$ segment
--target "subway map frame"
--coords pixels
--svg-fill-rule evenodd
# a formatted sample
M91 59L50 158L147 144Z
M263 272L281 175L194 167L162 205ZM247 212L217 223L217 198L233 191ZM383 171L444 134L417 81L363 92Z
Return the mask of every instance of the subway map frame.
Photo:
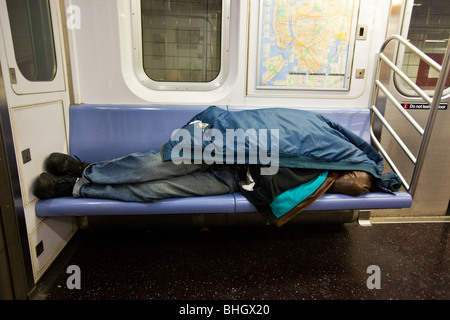
M320 90L327 90L348 91L350 87L351 74L356 34L356 26L360 0L260 0L258 44L258 52L256 89Z

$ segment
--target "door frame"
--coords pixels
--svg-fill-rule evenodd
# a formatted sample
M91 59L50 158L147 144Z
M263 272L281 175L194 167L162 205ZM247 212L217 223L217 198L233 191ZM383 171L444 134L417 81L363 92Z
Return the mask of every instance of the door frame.
M14 298L22 300L26 299L34 287L31 259L28 242L28 237L19 179L8 107L6 96L4 78L1 67L1 60L0 63L0 175L4 181L0 184L0 198L1 214L0 218L4 229L5 245L8 256L10 272L12 283Z
M56 60L56 76L49 81L27 81L16 68L16 80L11 75L10 69L17 66L9 23L8 11L1 11L0 32L0 51L2 79L1 87L2 93L2 101L0 112L4 143L4 148L9 188L8 192L11 196L11 211L9 215L2 211L2 216L7 215L7 223L3 217L4 228L12 231L15 245L14 249L22 261L14 266L10 260L11 270L17 270L17 287L21 289L20 295L15 295L20 299L29 297L37 286L40 278L50 266L78 228L76 219L68 218L68 224L57 219L35 217L35 205L38 200L32 193L33 179L38 176L42 169L44 159L51 152L68 152L68 119L71 97L69 92L67 38L65 24L65 6L63 0L48 0L49 4ZM50 131L41 132L44 137L57 133L59 138L51 141L55 144L47 144L45 139L33 139L41 135L40 129L48 122ZM27 161L22 157L21 150L31 149L31 156ZM0 0L0 8L6 8L6 0ZM39 114L36 108L43 108L45 113Z

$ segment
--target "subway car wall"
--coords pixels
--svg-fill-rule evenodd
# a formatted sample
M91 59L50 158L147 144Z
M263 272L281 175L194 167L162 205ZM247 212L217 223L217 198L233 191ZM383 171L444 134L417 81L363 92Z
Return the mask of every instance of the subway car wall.
M283 6L281 1L228 0L179 1L175 0L68 0L16 1L0 0L0 56L6 103L2 106L2 128L12 128L2 136L8 143L10 170L15 170L15 199L20 205L16 210L22 243L27 243L25 265L28 289L39 280L78 229L78 219L74 217L35 217L36 198L31 192L33 181L42 171L45 158L51 152L69 153L70 105L82 104L171 106L198 105L234 106L244 108L288 107L369 109L372 100L377 54L387 36L396 33L434 47L420 47L442 62L442 43L446 44L450 27L440 15L449 11L445 1L375 0L297 1L294 7ZM416 197L410 209L380 210L373 213L374 217L411 218L445 216L449 201L450 146L441 142L449 139L449 111L440 109L433 135ZM408 52L389 47L390 58L405 61L404 66L412 76L423 68ZM419 149L419 139L410 134L409 130L393 111L388 116L415 151ZM404 103L417 103L418 99L387 78L389 89ZM395 161L411 175L411 170L384 130L380 135L388 144L389 153L394 155ZM424 124L427 110L408 110ZM383 96L378 100L389 111L390 105ZM426 21L434 22L426 36ZM40 19L28 19L30 12L39 15ZM445 92L442 102L448 102L450 92ZM437 78L426 69L427 78Z
M300 90L287 88L296 86L283 85L282 90L276 90L274 85L261 86L256 78L263 67L264 54L258 43L260 28L268 27L268 23L259 22L261 14L269 19L258 1L223 1L224 7L221 40L222 44L221 65L219 76L210 83L210 87L199 84L194 88L184 81L179 84L170 85L166 82L148 81L147 76L142 68L142 63L152 68L152 57L160 65L157 54L145 48L152 45L151 40L165 45L161 50L166 56L166 65L172 56L177 56L181 68L182 59L182 47L195 46L191 44L178 44L178 53L171 54L171 35L162 29L145 29L157 21L154 16L145 14L145 8L140 11L139 1L72 1L83 14L80 20L80 27L69 30L69 43L75 94L74 103L133 104L159 104L170 105L185 104L230 105L255 107L274 106L284 107L295 106L351 107L366 108L370 100L371 82L373 75L375 54L385 38L390 1L356 1L352 12L345 15L355 20L341 22L352 31L347 40L350 52L353 44L355 53L349 52L352 58L340 64L347 63L351 70L344 70L350 78L346 80L349 85L348 90L308 90L313 84L302 85ZM291 42L298 46L291 59L295 59L295 54L304 55L310 46L321 40L312 26L305 25L304 44L296 40ZM304 58L305 66L316 72L328 57L324 53L311 51L311 55ZM365 40L350 39L359 24L366 26ZM167 16L163 22L166 29L170 28L171 18L176 20L177 16ZM365 70L365 77L359 77L356 73L357 68ZM141 36L141 12L144 18ZM146 1L154 6L157 1ZM330 25L324 20L324 29ZM200 42L204 40L191 39Z

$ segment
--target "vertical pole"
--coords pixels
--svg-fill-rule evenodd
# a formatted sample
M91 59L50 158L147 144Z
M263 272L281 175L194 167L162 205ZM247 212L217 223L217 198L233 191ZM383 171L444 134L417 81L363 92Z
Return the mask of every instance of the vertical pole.
M442 68L439 76L430 108L430 112L427 121L420 147L418 154L417 161L414 169L410 188L409 192L413 198L417 188L420 175L423 165L431 135L434 124L442 95L444 89L447 81L449 77L450 69L450 41L448 41L446 52L442 64Z

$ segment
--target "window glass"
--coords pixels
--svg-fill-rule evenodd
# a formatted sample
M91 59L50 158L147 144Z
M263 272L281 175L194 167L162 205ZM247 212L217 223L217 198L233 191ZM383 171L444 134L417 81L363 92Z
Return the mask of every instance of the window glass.
M417 0L414 1L411 19L407 37L409 41L420 49L438 63L441 64L445 53L450 34L450 0ZM403 70L420 88L434 90L437 82L438 72L423 61L415 54L406 49L404 54L402 68ZM446 86L450 86L450 80L448 80ZM405 88L410 89L408 85L404 83ZM398 81L404 81L397 78Z
M215 79L220 72L221 58L222 0L141 0L143 51L143 59L144 69L149 78L155 81L168 82L209 82Z
M25 78L30 81L50 81L55 77L56 71L56 59L50 9L48 0L7 0L7 5L11 31L16 61L20 71Z

